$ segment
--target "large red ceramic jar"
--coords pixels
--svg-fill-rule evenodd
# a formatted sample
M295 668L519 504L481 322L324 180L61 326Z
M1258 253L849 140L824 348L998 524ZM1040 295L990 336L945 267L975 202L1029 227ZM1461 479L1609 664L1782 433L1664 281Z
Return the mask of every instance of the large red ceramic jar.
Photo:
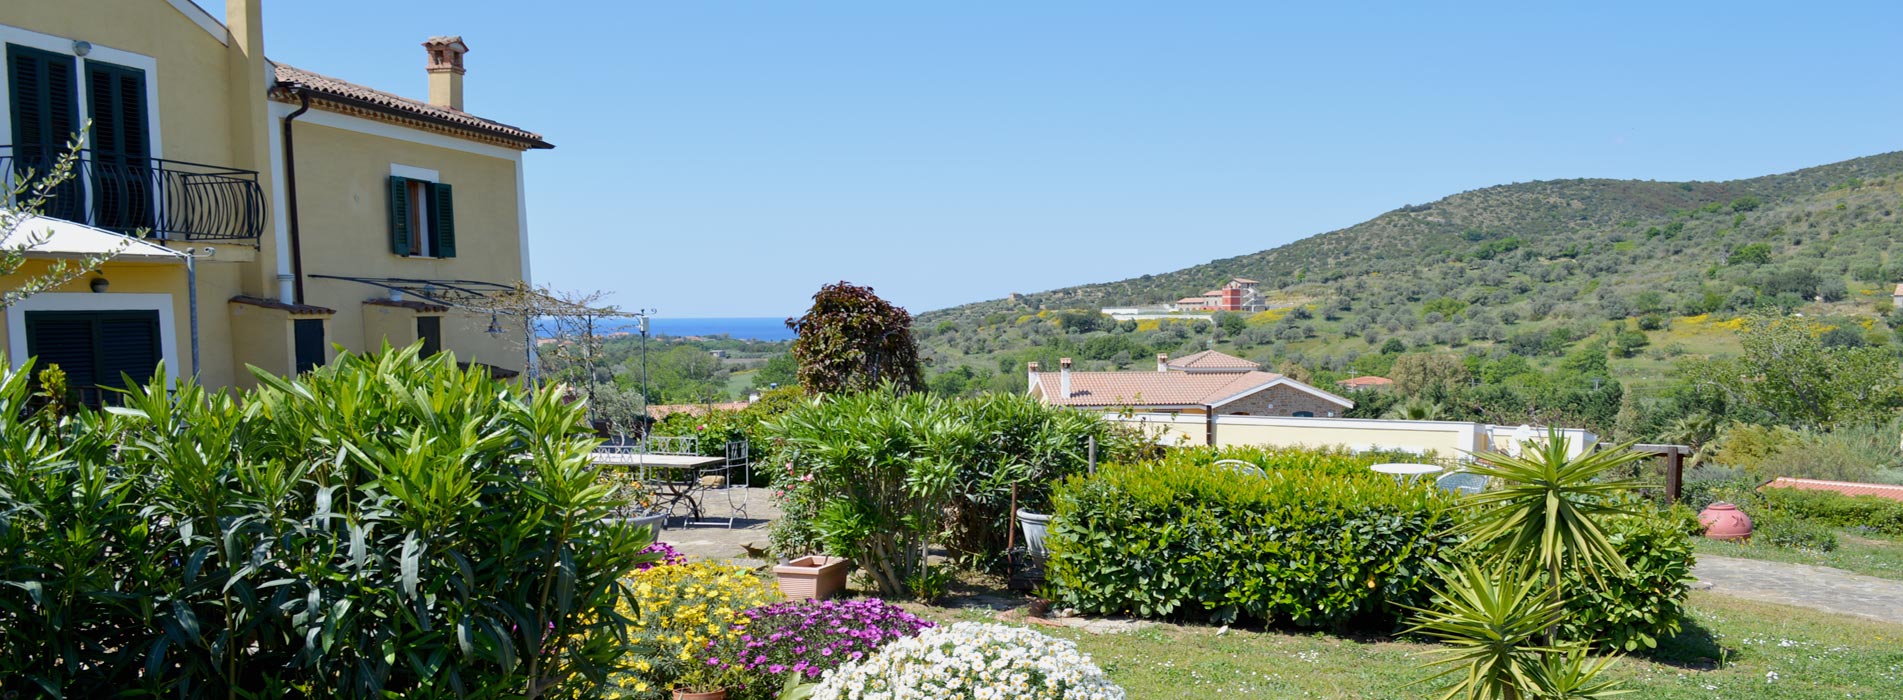
M1705 536L1716 540L1737 541L1748 539L1752 533L1753 527L1751 519L1734 505L1726 502L1718 502L1710 505L1699 514L1698 519L1705 528Z

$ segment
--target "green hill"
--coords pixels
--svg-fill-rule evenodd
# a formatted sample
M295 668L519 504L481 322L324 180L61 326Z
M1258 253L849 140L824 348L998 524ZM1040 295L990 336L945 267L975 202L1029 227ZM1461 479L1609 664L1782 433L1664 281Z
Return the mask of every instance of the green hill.
M1426 204L1404 206L1365 222L1268 250L1133 279L1025 294L921 314L917 328L944 389L1022 388L1022 362L1065 353L1089 367L1142 366L1152 354L1218 347L1277 367L1291 362L1312 372L1345 374L1382 367L1368 355L1434 349L1497 356L1516 354L1538 362L1559 356L1582 337L1625 338L1614 368L1641 386L1656 380L1674 357L1722 350L1728 336L1707 320L1757 310L1801 311L1859 325L1868 342L1891 343L1889 330L1871 321L1889 306L1889 293L1903 274L1903 151L1762 177L1724 182L1664 182L1594 179L1527 182L1468 191ZM1116 323L1094 313L1099 307L1160 303L1202 292L1235 276L1261 280L1277 311L1208 323Z

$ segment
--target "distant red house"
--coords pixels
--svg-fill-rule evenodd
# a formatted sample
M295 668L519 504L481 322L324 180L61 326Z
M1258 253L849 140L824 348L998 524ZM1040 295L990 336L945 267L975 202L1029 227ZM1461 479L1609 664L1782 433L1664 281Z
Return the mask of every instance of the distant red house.
M1873 496L1903 502L1903 486L1782 477L1778 478L1760 488L1788 488L1802 490L1814 490L1831 491L1853 496Z

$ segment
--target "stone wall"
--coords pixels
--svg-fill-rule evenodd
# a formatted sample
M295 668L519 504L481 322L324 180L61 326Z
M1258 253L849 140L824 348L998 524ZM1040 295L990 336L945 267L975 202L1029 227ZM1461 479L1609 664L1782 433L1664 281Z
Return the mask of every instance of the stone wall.
M1288 417L1304 411L1315 417L1337 417L1345 409L1338 404L1283 384L1218 407L1217 412L1221 415L1243 415Z

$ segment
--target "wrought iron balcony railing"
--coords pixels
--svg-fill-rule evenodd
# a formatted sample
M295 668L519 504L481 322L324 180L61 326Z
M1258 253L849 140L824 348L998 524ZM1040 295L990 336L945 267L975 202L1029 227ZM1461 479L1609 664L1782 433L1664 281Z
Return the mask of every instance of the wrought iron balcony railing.
M258 238L265 225L264 195L254 171L161 159L136 159L84 150L73 168L73 177L57 187L44 206L44 215L83 223L120 233L169 240L225 240ZM51 170L60 154L37 146L0 146L0 176L10 191L28 178L44 178Z

